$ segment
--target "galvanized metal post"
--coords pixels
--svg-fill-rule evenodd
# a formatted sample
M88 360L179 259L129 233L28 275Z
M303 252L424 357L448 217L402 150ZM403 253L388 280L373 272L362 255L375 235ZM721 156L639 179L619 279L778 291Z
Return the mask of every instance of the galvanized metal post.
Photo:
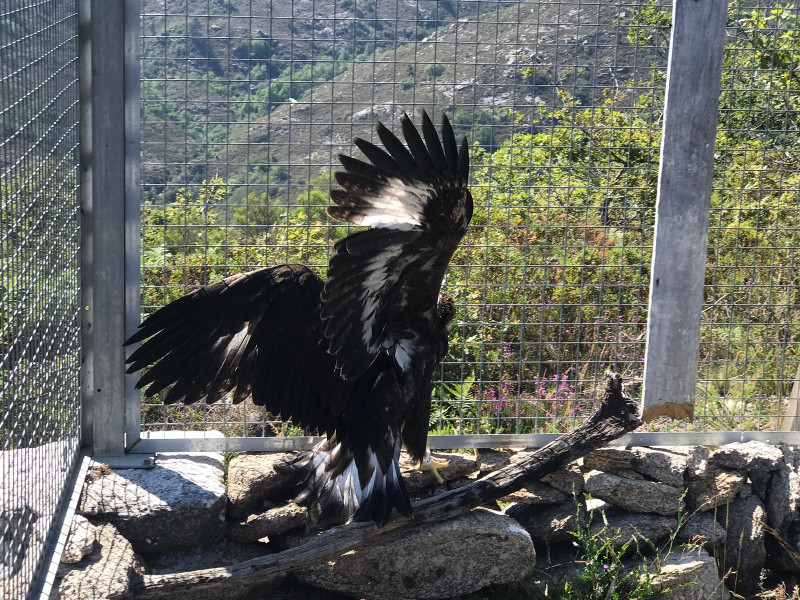
M133 389L124 372L125 351L122 345L132 321L138 320L139 308L138 283L138 221L139 199L138 173L139 153L138 134L138 73L134 41L140 17L140 1L108 2L101 0L80 0L81 13L82 193L82 233L83 361L84 445L90 445L95 456L122 456L135 439L125 439L134 435L138 439L138 408L125 400ZM131 281L137 282L134 294Z
M648 420L663 415L679 418L692 417L699 354L700 326L708 236L710 201L713 173L714 149L718 118L727 7L727 0L674 0L657 199L644 375L642 418Z

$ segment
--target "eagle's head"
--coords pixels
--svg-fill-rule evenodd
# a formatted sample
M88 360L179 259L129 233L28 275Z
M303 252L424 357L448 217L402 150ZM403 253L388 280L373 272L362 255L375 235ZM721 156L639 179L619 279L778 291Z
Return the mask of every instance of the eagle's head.
M455 301L453 297L446 292L440 291L437 304L437 312L440 323L449 329L449 327L455 315Z

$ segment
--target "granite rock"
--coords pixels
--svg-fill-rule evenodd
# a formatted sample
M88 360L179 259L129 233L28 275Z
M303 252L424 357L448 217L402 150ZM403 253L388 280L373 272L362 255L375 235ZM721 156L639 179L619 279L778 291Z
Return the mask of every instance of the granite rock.
M574 539L571 533L577 531L579 525L588 525L588 512L581 499L577 504L572 501L547 508L525 504L515 504L506 508L505 514L517 520L530 534L533 540L538 543L550 544Z
M749 477L752 487L753 493L759 496L765 502L767 495L767 490L771 477L771 473L767 471L752 470Z
M710 465L703 478L693 478L688 481L687 503L692 510L709 510L727 503L737 496L743 487L747 479L746 475L740 472L724 470L715 465Z
M647 476L656 481L664 483L683 489L685 485L685 475L690 463L694 458L693 448L680 448L656 447L652 448L638 447L635 450L634 470Z
M548 505L557 504L568 500L572 497L558 490L551 485L543 482L536 481L527 485L521 489L500 499L500 501L507 502L517 502L526 504L541 505Z
M725 528L727 533L724 555L724 571L732 570L735 574L736 593L757 593L761 570L766 562L766 555L764 523L766 519L766 512L763 504L757 496L752 495L747 498L740 498L730 503L726 511L723 507L717 511L717 519Z
M740 471L758 470L763 471L773 471L779 468L784 464L783 453L779 447L758 441L738 442L728 444L712 453L710 459L712 463L724 468Z
M121 535L112 524L104 524L96 527L96 549L82 561L72 566L60 565L53 593L49 597L54 600L72 600L99 599L112 600L132 598L130 589L132 577L137 573L141 573L142 569L134 553L131 543Z
M148 558L148 573L156 575L223 567L273 553L268 545L263 543L240 543L224 538L212 545L208 546L167 553ZM227 586L230 592L231 586ZM172 591L169 598L172 599Z
M767 486L765 504L767 516L767 522L775 531L780 538L788 542L795 552L800 551L800 452L785 446L781 446L784 457L783 463L780 468L773 472ZM792 572L800 572L800 566L794 558L793 552L789 552L772 536L768 536L768 548L770 556L770 561L777 569Z
M714 553L726 542L726 528L716 520L711 512L700 512L692 515L688 518L678 532L675 539L678 543L700 545L708 551Z
M676 515L682 502L683 489L662 483L649 481L635 480L595 470L585 474L585 490L590 494L620 508L634 512L643 513L654 513L662 515Z
M235 519L244 519L252 512L256 511L265 500L282 501L290 494L288 489L289 475L276 471L275 466L283 463L294 458L295 454L278 452L279 453L245 454L236 456L229 462L227 475L228 515Z
M75 514L72 521L65 546L60 559L61 562L67 564L73 564L78 562L92 552L97 536L97 528L92 524L82 515Z
M619 469L632 469L634 464L635 456L633 450L620 447L604 447L593 451L583 457L583 465L586 470L596 470L608 472L613 472Z
M708 454L698 447L663 447L605 448L601 448L584 457L584 468L591 470L597 470L619 474L626 471L634 471L652 480L677 487L684 487L687 471L693 475L699 465Z
M613 540L614 548L620 548L632 539L644 548L647 540L659 544L667 539L677 526L677 518L670 516L636 513L630 513L612 508L605 512L605 521L599 511L594 511L590 531L595 534L602 533L601 537Z
M711 556L703 549L697 549L692 551L676 552L669 556L664 562L660 573L653 578L654 588L658 590L669 588L674 589L662 596L663 600L728 600L730 594L721 580L718 571L715 558Z
M205 545L212 543L223 535L226 495L222 455L218 453L188 454L160 454L153 469L124 469L112 470L105 466L92 468L83 489L78 510L80 514L108 521L118 528L138 552L149 554Z
M493 449L479 448L476 452L476 459L480 477L497 470L510 464L514 458L519 455L512 450L508 449Z
M307 522L307 512L305 508L293 503L277 506L258 514L250 515L245 522L235 523L230 523L228 527L228 538L238 542L253 542L263 538L278 535L295 528L304 526Z
M304 569L297 573L298 579L314 586L371 600L432 599L457 596L491 585L522 580L531 572L535 564L535 555L530 535L511 518L494 512L479 509L447 521L427 524L386 536L365 548L353 550L328 563Z
M572 497L578 497L583 493L584 487L584 480L582 471L575 461L561 469L542 477L541 481L548 483L554 488Z

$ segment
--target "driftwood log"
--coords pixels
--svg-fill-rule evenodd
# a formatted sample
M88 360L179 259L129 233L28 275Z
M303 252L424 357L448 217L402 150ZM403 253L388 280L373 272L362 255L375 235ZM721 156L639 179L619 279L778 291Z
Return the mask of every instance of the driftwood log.
M222 589L229 586L240 588L272 580L292 572L336 557L356 547L380 541L385 543L401 536L409 529L425 523L443 521L465 513L476 507L503 497L583 456L634 429L640 424L635 403L622 393L622 378L617 373L607 376L607 386L601 406L590 418L573 430L534 452L523 460L500 469L483 478L460 488L414 503L412 520L396 515L380 530L372 523L349 523L329 530L307 543L284 551L224 567L161 575L146 575L133 586L136 598L163 598L171 592Z

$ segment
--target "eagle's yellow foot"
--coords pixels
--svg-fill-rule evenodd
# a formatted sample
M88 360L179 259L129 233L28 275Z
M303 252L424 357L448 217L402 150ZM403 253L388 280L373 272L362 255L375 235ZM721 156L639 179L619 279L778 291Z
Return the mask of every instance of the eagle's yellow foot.
M444 480L441 476L438 471L448 466L449 462L445 460L440 460L434 459L430 452L426 452L424 457L416 467L416 470L421 471L431 471L439 484L443 484Z

